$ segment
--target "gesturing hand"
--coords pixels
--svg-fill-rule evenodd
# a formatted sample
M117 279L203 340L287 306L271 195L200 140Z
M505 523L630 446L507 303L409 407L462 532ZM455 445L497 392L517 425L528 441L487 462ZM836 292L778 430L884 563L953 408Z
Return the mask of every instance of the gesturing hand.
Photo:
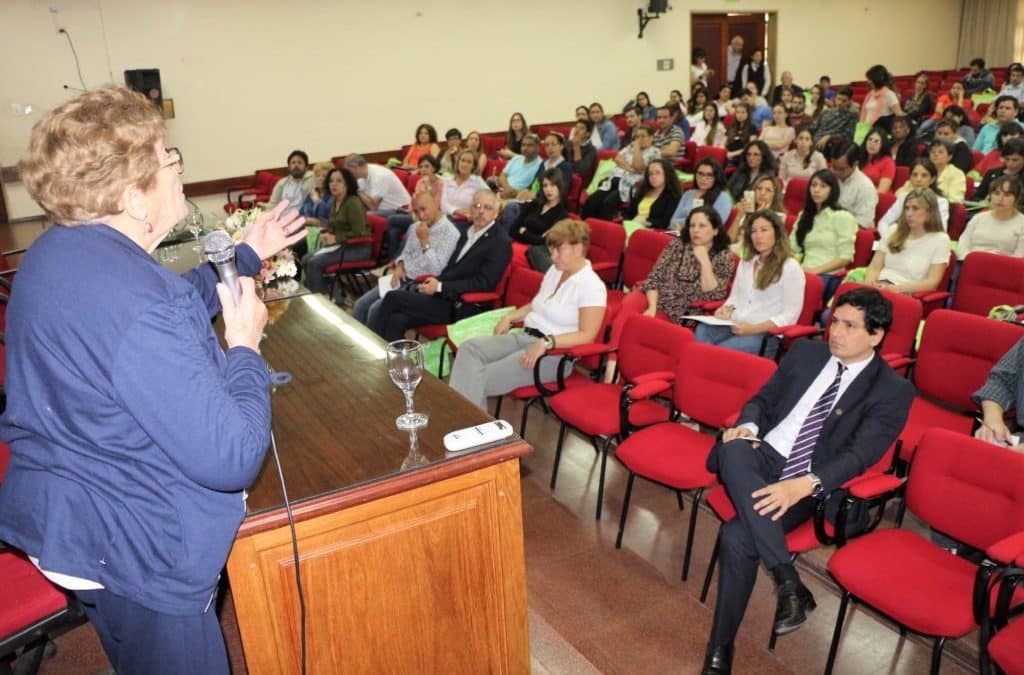
M299 241L305 234L305 218L299 215L298 211L293 208L282 216L290 203L286 200L281 202L272 210L261 214L247 232L244 239L244 243L248 244L262 260L269 258L283 249Z
M762 517L770 514L773 521L779 520L791 507L802 499L811 495L814 487L813 483L805 476L800 476L771 484L752 493L752 497L756 499L761 498L752 506Z

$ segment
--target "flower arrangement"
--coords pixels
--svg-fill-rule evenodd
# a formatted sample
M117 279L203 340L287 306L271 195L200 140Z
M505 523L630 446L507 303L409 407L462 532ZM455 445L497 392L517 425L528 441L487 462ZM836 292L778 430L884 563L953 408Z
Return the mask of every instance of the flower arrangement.
M297 273L297 265L293 252L287 248L263 261L257 280L258 284L264 286L275 282L279 290L285 291L290 282L298 288L298 284L294 279ZM238 209L216 226L230 234L235 242L243 241L247 231L263 213L263 209L259 207L254 207L250 209Z

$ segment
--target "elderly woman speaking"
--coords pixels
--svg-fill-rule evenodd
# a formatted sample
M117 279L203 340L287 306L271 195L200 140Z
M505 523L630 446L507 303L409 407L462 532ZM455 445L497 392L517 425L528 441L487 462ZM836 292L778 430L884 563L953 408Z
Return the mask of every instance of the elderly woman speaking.
M242 295L238 307L208 264L179 277L157 264L149 254L186 213L181 177L185 166L181 151L164 146L165 127L157 110L142 96L117 86L86 93L56 109L33 128L27 157L18 166L29 193L56 223L33 244L20 267L7 315L7 406L0 429L13 454L0 493L0 539L22 549L46 576L79 597L117 673L228 673L228 664L214 604L220 572L244 513L244 492L261 468L270 437L269 371L258 350L267 314L248 275L257 274L261 260L305 236L302 217L281 217L284 203L258 220L237 250ZM223 309L225 352L219 345L209 319Z

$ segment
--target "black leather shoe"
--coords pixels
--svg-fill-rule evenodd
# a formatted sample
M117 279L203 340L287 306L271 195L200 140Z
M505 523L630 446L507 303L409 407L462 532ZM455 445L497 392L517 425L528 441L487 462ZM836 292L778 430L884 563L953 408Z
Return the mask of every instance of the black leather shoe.
M700 675L730 675L733 655L733 645L727 645L708 649L702 670Z
M811 592L798 580L788 580L777 586L778 603L773 626L773 630L776 635L785 635L798 629L806 620L808 614L817 607Z

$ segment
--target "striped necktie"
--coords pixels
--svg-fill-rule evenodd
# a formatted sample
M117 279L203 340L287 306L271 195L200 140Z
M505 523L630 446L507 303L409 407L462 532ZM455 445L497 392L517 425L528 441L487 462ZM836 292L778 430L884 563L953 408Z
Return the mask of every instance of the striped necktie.
M845 365L838 363L838 371L834 379L809 412L802 425L785 464L780 480L796 477L809 472L811 464L811 457L815 446L824 424L830 412L838 394L841 378L846 369Z

